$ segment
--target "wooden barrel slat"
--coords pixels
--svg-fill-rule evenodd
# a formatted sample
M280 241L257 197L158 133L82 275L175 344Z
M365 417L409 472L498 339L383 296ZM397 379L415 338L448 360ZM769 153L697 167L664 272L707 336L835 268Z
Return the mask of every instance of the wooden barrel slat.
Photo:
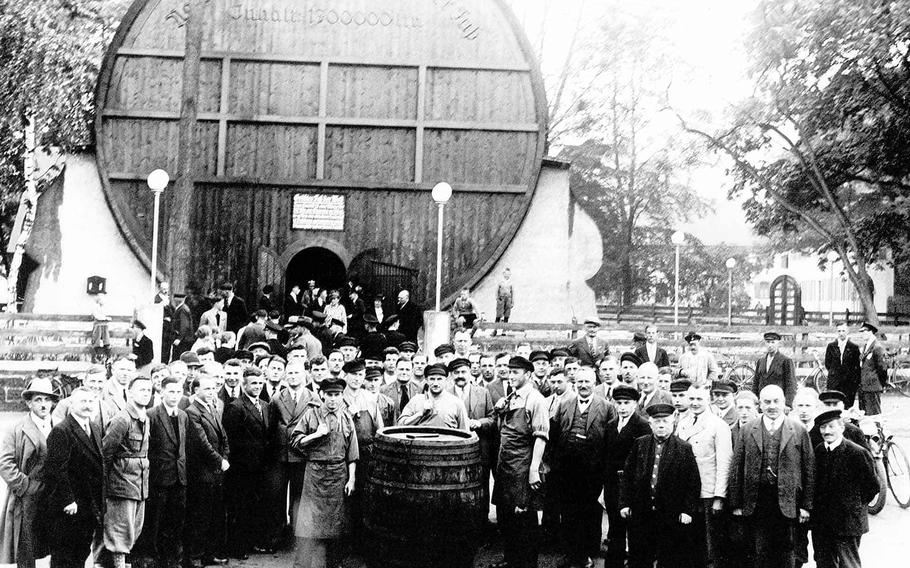
M482 472L478 440L475 434L446 429L417 427L394 427L381 429L374 442L366 495L365 525L371 538L370 549L373 555L368 561L371 567L429 568L470 566L478 545L478 535L487 511L482 484ZM439 439L421 437L406 439L407 434L440 435Z

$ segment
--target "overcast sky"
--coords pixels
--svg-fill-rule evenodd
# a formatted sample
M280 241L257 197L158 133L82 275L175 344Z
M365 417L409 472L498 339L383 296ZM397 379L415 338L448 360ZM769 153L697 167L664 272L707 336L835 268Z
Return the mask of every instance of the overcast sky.
M674 23L667 31L668 36L678 47L679 56L694 70L690 80L674 84L671 95L673 107L681 108L707 108L719 115L734 102L748 95L750 86L746 78L746 59L743 43L747 30L747 15L757 0L656 0L656 5L671 15ZM542 34L544 39L541 62L544 75L556 75L564 61L579 12L583 5L586 21L595 22L603 8L603 3L596 0L509 0L517 17L524 26L535 51L539 49ZM729 182L724 173L726 164L720 161L693 174L693 180L697 190L712 203L714 214L689 224L682 229L691 232L707 243L749 244L755 241L739 203L731 202L727 197Z

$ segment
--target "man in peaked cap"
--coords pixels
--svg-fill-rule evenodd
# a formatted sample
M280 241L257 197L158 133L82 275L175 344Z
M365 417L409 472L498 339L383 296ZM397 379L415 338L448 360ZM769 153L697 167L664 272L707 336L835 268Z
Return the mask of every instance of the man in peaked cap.
M690 331L683 337L687 345L687 349L680 355L679 362L681 372L688 378L694 382L713 381L719 377L719 368L713 354L708 350L701 346L702 337L698 332Z
M840 391L834 390L826 390L818 395L819 402L822 406L822 410L836 410L845 411L845 407L846 395ZM871 451L866 437L858 425L851 420L846 415L842 415L844 423L844 437L867 450ZM813 448L823 441L820 429L817 423L808 431Z
M609 347L601 340L597 336L601 324L597 318L589 318L584 321L585 330L584 335L572 343L569 348L569 353L578 359L582 365L595 366L597 361L609 353Z
M714 380L711 386L711 395L712 399L711 410L725 422L728 426L732 427L736 422L738 418L734 402L735 395L738 391L737 385L731 381Z
M532 379L535 387L546 397L551 394L551 389L548 381L550 369L550 354L546 351L540 350L536 350L531 352L528 359L532 364L534 368Z
M462 399L445 390L445 384L448 378L448 369L438 364L427 366L425 372L428 388L426 393L419 394L412 398L402 411L398 420L398 425L415 425L432 426L444 428L453 428L468 431L469 429L467 413ZM469 369L469 363L463 367L460 362L468 362L464 359L456 359L451 363L458 368Z
M673 435L674 419L674 406L666 404L655 404L647 410L652 434L636 439L625 463L620 489L620 514L629 524L629 544L630 566L636 568L650 566L657 560L658 566L691 566L694 543L690 526L699 507L700 481L698 468L691 445Z
M792 406L797 387L794 364L791 359L779 351L780 334L773 331L767 331L763 336L766 346L766 353L756 361L755 374L752 384L753 391L757 396L765 386L773 384L783 389L787 406Z
M677 422L687 415L689 409L688 390L693 383L692 381L686 378L680 378L672 381L670 387L671 402L675 409Z
M881 488L870 453L844 437L844 420L839 409L828 409L815 417L815 423L820 429L824 441L815 447L816 465L816 487L813 514L812 536L815 562L819 568L840 567L861 567L859 548L861 536L868 531L867 505Z
M453 345L449 344L443 344L436 347L433 351L435 359L435 363L445 366L455 358L455 350Z
M888 382L887 369L887 355L884 348L877 340L878 327L865 321L861 326L863 337L863 342L860 360L861 360L860 383L859 401L860 409L865 411L866 415L876 415L881 413L880 399L882 391Z

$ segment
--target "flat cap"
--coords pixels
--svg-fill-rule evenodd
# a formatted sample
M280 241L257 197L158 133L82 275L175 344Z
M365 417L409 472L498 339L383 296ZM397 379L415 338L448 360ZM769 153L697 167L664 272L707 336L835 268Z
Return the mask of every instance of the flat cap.
M638 401L640 397L639 391L633 387L624 384L614 387L612 394L613 400L629 400Z
M366 367L365 362L361 359L354 359L354 360L344 363L342 369L344 373L348 374L352 374L364 371Z
M568 357L569 353L566 349L562 348L555 348L550 353L551 360L560 357Z
M821 402L838 401L846 404L846 394L838 390L826 390L819 394L819 399Z
M781 340L781 336L778 332L774 331L768 331L763 334L763 339L766 341L778 340L777 341Z
M632 352L624 352L620 357L620 363L627 361L632 362L636 367L641 366L642 362L640 358L636 354Z
M410 341L406 341L401 343L398 347L400 352L406 352L415 353L418 351L418 347L416 343Z
M514 356L509 359L508 368L522 369L526 372L533 372L534 368L532 363L523 357L519 356Z
M431 376L436 376L447 377L448 373L446 367L441 364L432 364L427 366L424 370L424 377L428 378Z
M594 317L590 318L588 318L584 320L584 324L587 325L593 325L597 327L601 327L601 323L598 318Z
M730 381L716 380L712 382L711 392L717 392L734 393L738 392L738 388L736 384Z
M341 392L346 388L347 384L345 380L341 378L328 378L318 382L320 390L324 392Z
M686 378L678 378L680 379L673 380L670 385L670 392L682 392L687 391L692 384L692 381Z
M358 347L358 342L356 338L347 335L343 335L338 338L336 342L336 347Z
M550 355L547 351L541 350L535 350L530 353L529 358L530 361L533 362L540 360L550 361Z
M449 362L448 367L448 371L449 373L453 372L457 369L463 367L470 368L471 365L469 360L465 358L456 358Z
M655 418L660 418L670 416L674 414L675 409L672 405L663 403L658 403L647 407L646 411L649 416Z
M434 349L434 356L438 358L446 354L454 354L455 352L454 346L450 344L442 344Z

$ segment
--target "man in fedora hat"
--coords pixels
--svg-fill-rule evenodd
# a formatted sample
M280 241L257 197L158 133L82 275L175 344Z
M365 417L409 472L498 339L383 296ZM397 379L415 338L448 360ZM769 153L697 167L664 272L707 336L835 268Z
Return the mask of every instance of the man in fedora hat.
M864 342L860 358L861 362L859 402L860 409L865 411L866 415L874 415L881 414L881 393L888 382L887 369L887 356L884 348L877 340L878 327L865 321L861 326Z
M753 391L757 396L766 385L778 385L784 392L786 405L792 407L794 397L797 389L797 385L793 363L791 359L779 351L780 334L773 331L765 332L763 336L766 346L766 353L756 361L755 376L752 385Z
M0 476L7 485L8 491L0 513L0 563L6 564L15 563L22 568L35 566L35 558L46 555L38 552L33 534L33 523L35 518L38 493L43 489L42 474L47 454L47 437L51 430L51 408L58 399L49 378L35 378L22 394L29 411L0 441Z

